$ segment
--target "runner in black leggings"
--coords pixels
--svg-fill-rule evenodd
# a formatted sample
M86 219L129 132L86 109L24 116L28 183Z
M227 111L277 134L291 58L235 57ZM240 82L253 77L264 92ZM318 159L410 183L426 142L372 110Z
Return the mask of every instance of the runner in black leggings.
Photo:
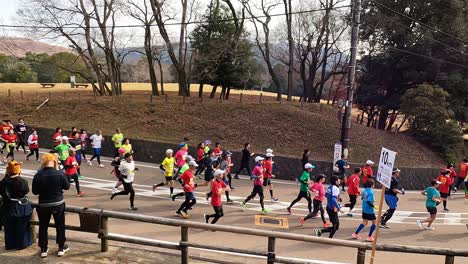
M327 205L326 210L332 225L333 226L322 229L316 229L315 234L320 237L324 233L329 233L329 238L333 238L334 234L339 230L339 221L338 212L344 213L339 202L340 188L339 190L340 180L337 176L332 176L331 181L331 185L327 189L326 193L327 201Z
M251 170L249 164L250 157L254 155L254 153L249 152L250 146L249 142L244 144L244 149L242 150L242 154L241 163L239 168L234 177L235 179L239 179L238 174L242 172L243 169L247 169L248 174L251 178Z
M110 199L113 200L115 196L122 195L126 195L130 194L130 205L129 210L137 210L137 209L134 205L135 192L133 188L134 172L138 170L135 166L132 154L128 153L126 154L125 155L125 161L122 161L119 167L119 171L121 172L121 176L123 179L124 191L119 192L112 194Z

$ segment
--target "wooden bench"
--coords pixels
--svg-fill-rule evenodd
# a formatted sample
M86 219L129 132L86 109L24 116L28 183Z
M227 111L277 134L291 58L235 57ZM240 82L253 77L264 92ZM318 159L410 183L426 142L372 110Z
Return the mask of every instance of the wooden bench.
M50 87L51 88L55 86L55 84L53 83L40 83L41 86L42 84L42 88Z
M74 87L77 88L82 87L86 88L90 85L86 84L74 84Z

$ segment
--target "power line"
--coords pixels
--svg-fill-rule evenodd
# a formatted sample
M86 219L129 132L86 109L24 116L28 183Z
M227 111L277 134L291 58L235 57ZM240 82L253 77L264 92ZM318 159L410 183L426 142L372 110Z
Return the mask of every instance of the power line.
M78 26L36 26L18 25L4 24L0 24L0 28L17 28L40 29L80 29L84 27ZM297 11L290 13L293 15L311 13L330 10L336 10L346 8L350 8L352 5L345 5L343 6L338 6L331 8L325 8ZM187 22L183 23L179 22L165 23L165 26L185 25L200 24L204 24L209 23L209 21L193 21L191 22ZM255 16L245 17L246 20L250 20L256 18L263 18L272 17L285 16L285 13L278 13L276 14ZM140 28L145 26L140 24L140 25L133 24L131 25L115 25L114 28ZM223 19L219 20L211 21L210 22L225 22L236 21L232 18L230 19ZM99 26L90 26L91 29L99 29ZM152 24L151 27L157 26L156 24Z
M406 50L400 49L395 47L389 46L388 48L393 50L421 57L426 58L430 60L436 61L444 63L453 65L466 69L468 69L468 66L461 64L445 60L436 58L431 56L425 55L418 53L413 52Z
M445 35L449 37L457 40L461 42L466 45L468 45L468 42L458 37L441 30L424 23L409 16L393 9L385 5L374 0L370 0L367 2L373 3L382 7L398 15L402 16L419 24L434 31L434 32L438 32Z

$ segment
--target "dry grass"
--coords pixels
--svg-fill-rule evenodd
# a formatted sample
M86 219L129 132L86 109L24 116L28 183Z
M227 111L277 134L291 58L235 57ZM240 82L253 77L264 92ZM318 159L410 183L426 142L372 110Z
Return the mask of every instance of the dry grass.
M106 134L110 134L119 126L127 137L154 140L164 142L177 143L185 136L191 138L192 145L205 139L222 142L224 148L240 150L244 142L251 142L255 153L263 152L268 147L275 149L275 154L283 156L300 157L303 148L309 148L312 154L310 158L318 160L332 160L333 146L340 136L340 125L336 117L336 109L326 105L307 104L301 109L300 103L286 102L280 104L274 101L274 97L266 97L262 104L258 103L258 95L244 95L243 103L239 103L240 96L234 93L229 101L203 99L202 103L199 98L185 98L185 105L182 98L171 94L166 104L164 97L154 98L153 104L149 102L149 91L127 91L125 96L117 98L96 98L82 94L79 99L76 92L63 94L65 88L57 87L61 92L52 93L52 100L38 111L34 110L47 95L41 93L38 98L25 96L24 100L19 98L17 92L14 98L0 97L0 103L4 106L3 117L13 119L22 116L30 125L53 128L60 126L66 128L73 127L85 127L91 131L100 127ZM403 134L397 135L353 123L351 135L351 162L363 162L368 159L377 160L382 146L398 152L397 165L402 166L430 167L443 165L443 161L429 149L412 138ZM132 89L138 89L137 85Z

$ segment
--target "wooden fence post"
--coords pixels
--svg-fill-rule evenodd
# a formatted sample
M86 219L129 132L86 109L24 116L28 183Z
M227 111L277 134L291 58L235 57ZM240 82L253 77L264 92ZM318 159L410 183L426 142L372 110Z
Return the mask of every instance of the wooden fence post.
M36 93L36 99L38 100L39 99L39 95L37 91Z
M21 96L22 101L24 98L22 89L20 92Z
M8 89L8 97L11 97L11 91L12 90Z
M51 93L50 91L48 97L50 101L51 98Z
M81 101L81 96L79 92L78 95L78 101Z
M454 259L455 261L455 257L450 255L446 255L445 260L445 264L453 264L455 263Z
M151 92L150 97L150 103L153 103L153 95Z
M357 257L357 262L355 263L360 264L365 264L366 250L365 248L358 248Z
M182 244L180 245L181 251L181 263L184 264L188 264L189 262L188 246L186 245L182 245ZM188 242L188 227L183 227L182 225L181 230L181 242Z
M262 98L263 94L261 92L260 95L259 102L262 103Z
M94 99L96 102L97 99L97 95L95 91L94 93Z
M166 92L165 97L165 103L168 103L168 95Z
M242 103L243 95L243 93L241 93L240 96L240 103Z
M200 98L200 102L203 103L203 96L204 98L203 94Z
M66 98L66 92L64 92L64 101Z
M37 230L36 225L31 225L31 230L32 240L33 244L36 243L37 239ZM31 221L37 221L37 219L35 211L33 211L31 217Z
M275 256L276 258L275 249L275 237L268 237L268 249L267 264L274 264L275 262Z
M101 216L101 252L107 252L108 250L108 241L106 237L108 234L108 217L103 216L102 218Z

